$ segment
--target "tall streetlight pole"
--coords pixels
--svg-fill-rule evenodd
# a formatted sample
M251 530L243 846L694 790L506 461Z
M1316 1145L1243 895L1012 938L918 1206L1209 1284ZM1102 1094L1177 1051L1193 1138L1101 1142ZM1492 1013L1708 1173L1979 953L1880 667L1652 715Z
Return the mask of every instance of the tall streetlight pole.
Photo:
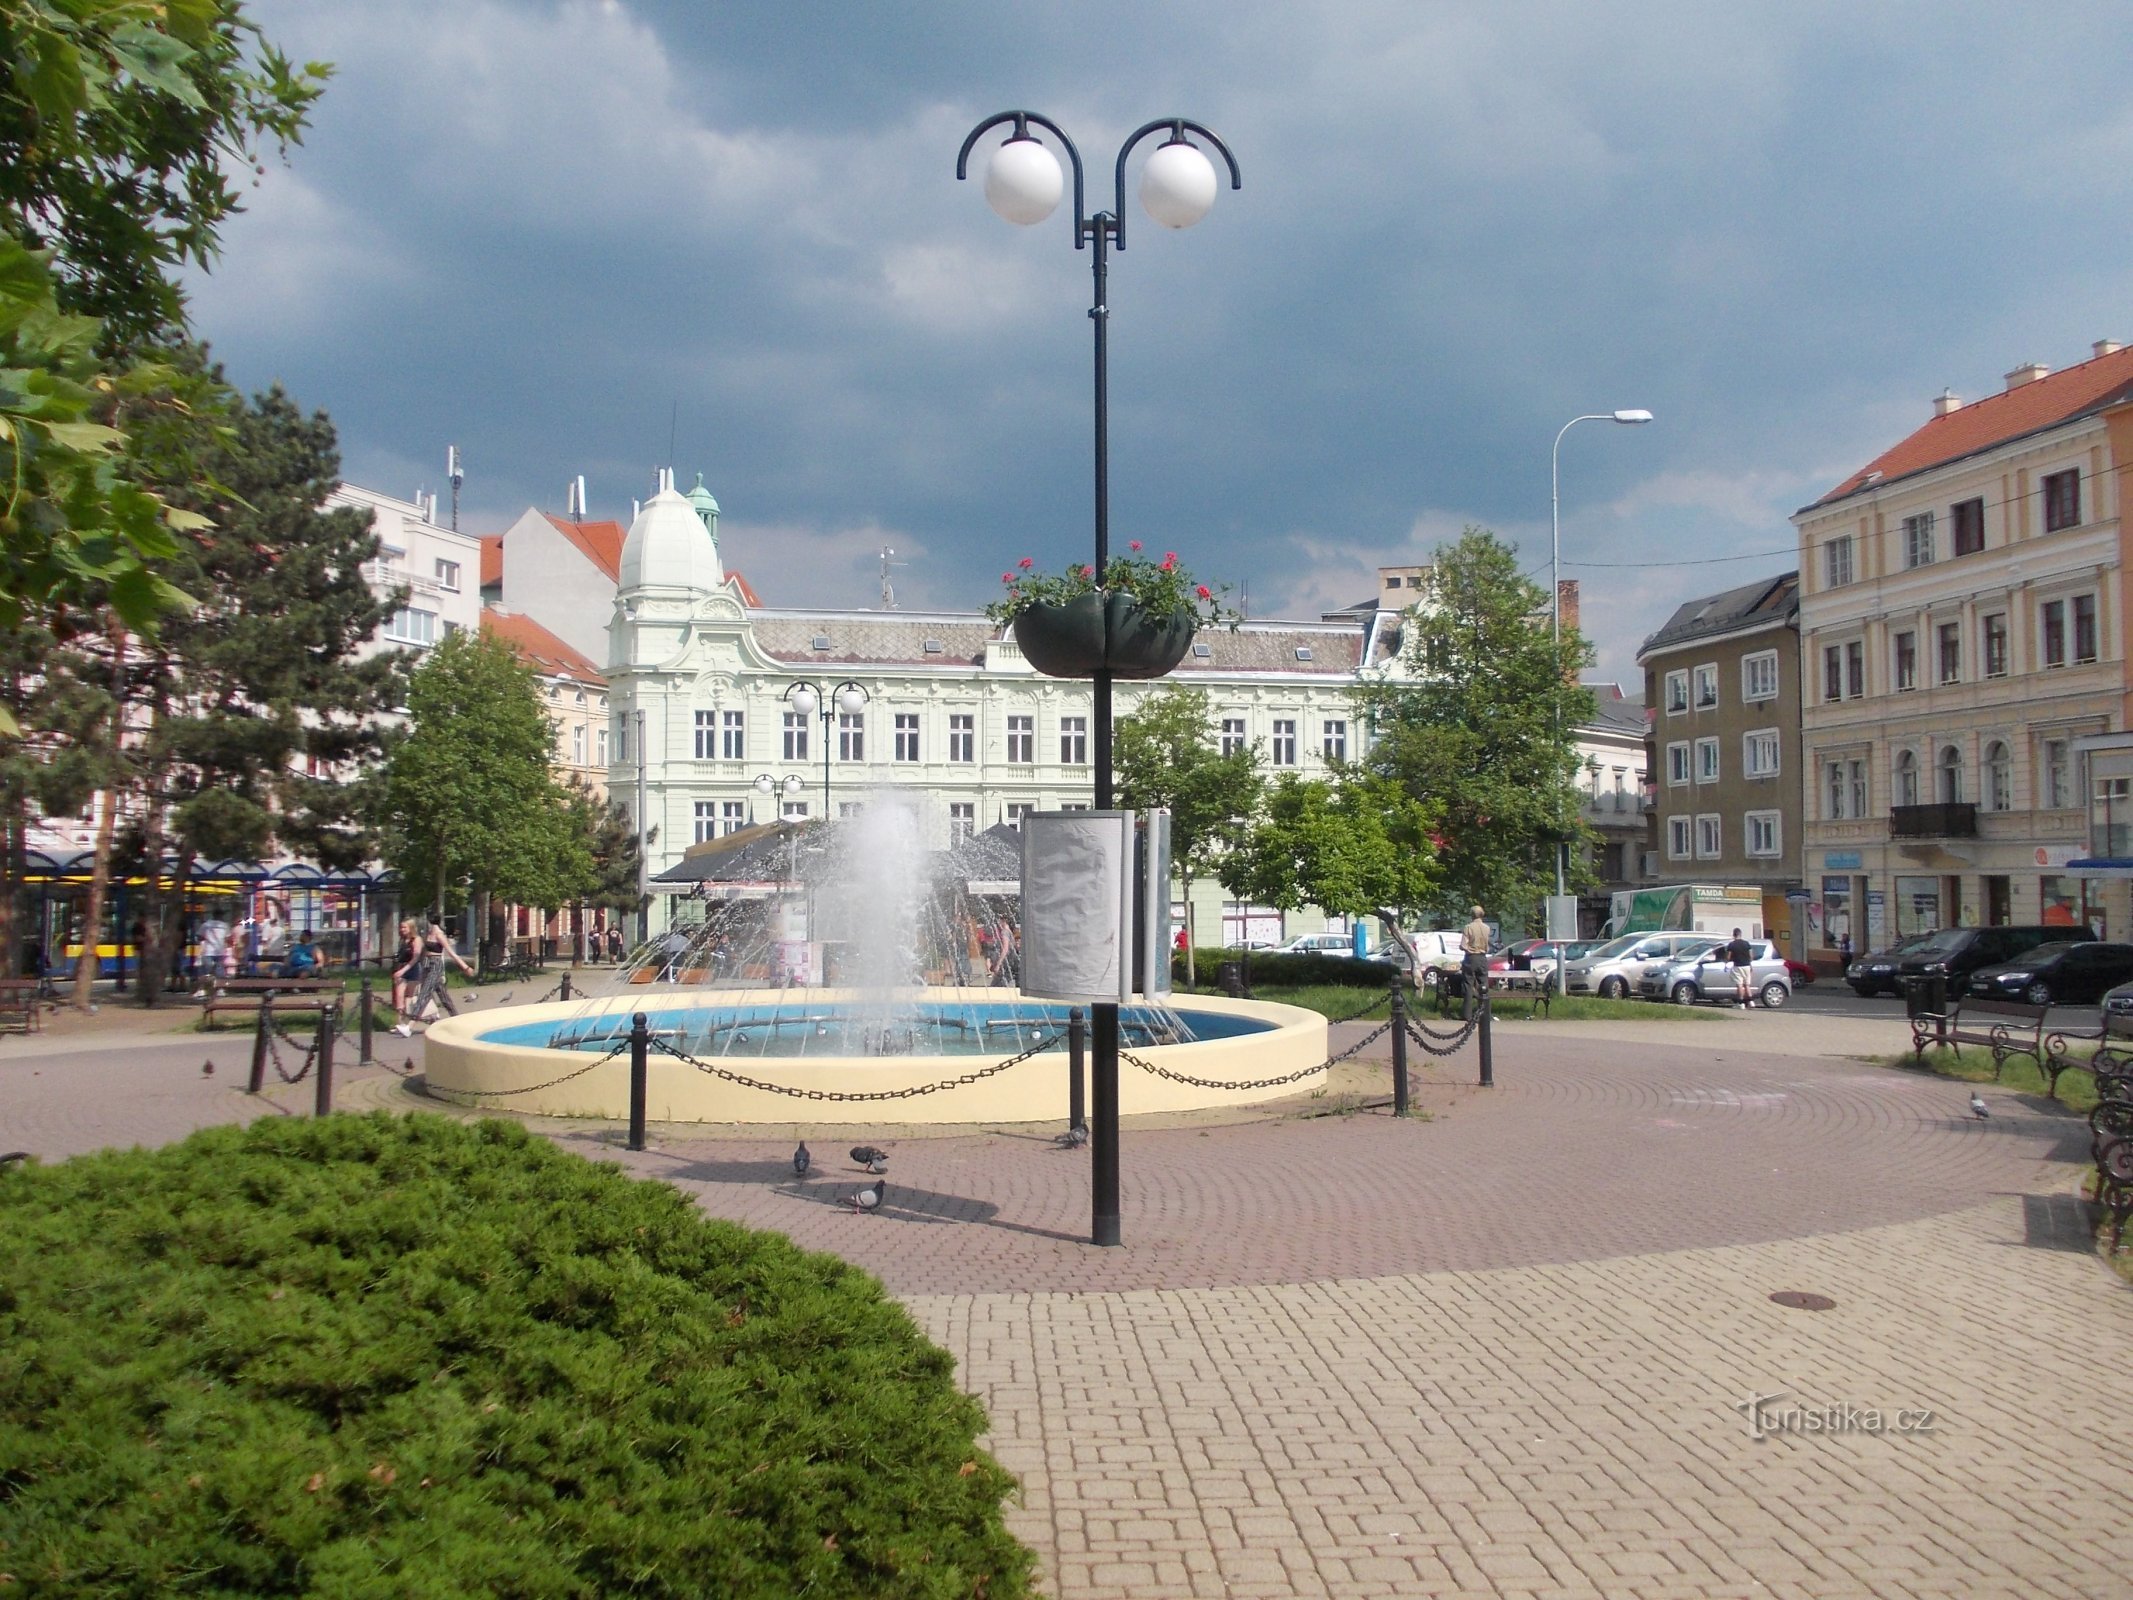
M1654 417L1649 410L1639 408L1576 416L1560 428L1551 448L1551 635L1559 671L1560 661L1560 526L1559 503L1559 449L1564 435L1578 423L1590 420L1605 420L1627 425L1639 425L1651 422ZM1555 894L1559 900L1566 892L1565 862L1568 848L1567 840L1559 839L1555 847ZM1559 948L1556 956L1554 982L1558 994L1565 993L1567 959Z
M638 891L639 903L637 941L640 946L649 940L649 881L647 849L648 755L645 740L645 712L640 708L632 712L638 757L636 781L637 799L636 811L638 855Z
M1185 135L1189 132L1222 156L1233 190L1241 188L1241 175L1231 151L1209 128L1183 118L1159 118L1134 131L1119 148L1114 167L1114 210L1085 214L1083 165L1074 143L1054 121L1031 111L1009 111L993 115L970 131L957 156L956 177L963 181L975 143L992 128L1012 123L1011 135L992 153L983 183L987 201L1004 220L1024 227L1046 221L1062 199L1064 180L1058 160L1030 131L1032 124L1047 131L1067 153L1073 176L1073 238L1076 251L1092 246L1094 390L1094 574L1099 587L1108 568L1108 456L1107 269L1110 249L1124 250L1124 181L1128 156L1141 141L1160 131L1169 135L1144 163L1140 193L1143 207L1157 224L1178 230L1195 224L1210 210L1218 189L1217 174L1206 154ZM1119 1009L1115 1002L1091 1005L1092 1085L1092 1242L1100 1246L1120 1244L1118 1087ZM1105 670L1093 673L1094 807L1101 812L1113 808L1112 674Z
M854 681L846 680L827 693L811 680L798 680L788 686L784 697L796 713L804 717L815 714L819 706L823 749L823 820L830 819L830 776L832 705L844 713L857 715L869 701L868 690Z

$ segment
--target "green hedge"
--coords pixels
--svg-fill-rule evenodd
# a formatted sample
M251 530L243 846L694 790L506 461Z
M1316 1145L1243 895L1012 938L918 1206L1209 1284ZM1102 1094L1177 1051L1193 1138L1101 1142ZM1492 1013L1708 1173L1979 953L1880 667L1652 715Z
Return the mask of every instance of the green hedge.
M973 1443L984 1416L953 1384L952 1363L869 1276L787 1239L705 1219L680 1192L559 1151L512 1124L376 1114L214 1129L162 1150L109 1153L0 1175L0 1567L26 1595L641 1596L1024 1596L1031 1559L1000 1521L1013 1480Z
M1388 989L1396 969L1384 962L1310 953L1285 954L1253 951L1248 958L1252 985L1295 986L1325 985ZM1194 953L1199 984L1214 985L1221 962L1244 960L1242 951L1196 947ZM1185 963L1181 952L1173 958L1173 983L1184 983Z

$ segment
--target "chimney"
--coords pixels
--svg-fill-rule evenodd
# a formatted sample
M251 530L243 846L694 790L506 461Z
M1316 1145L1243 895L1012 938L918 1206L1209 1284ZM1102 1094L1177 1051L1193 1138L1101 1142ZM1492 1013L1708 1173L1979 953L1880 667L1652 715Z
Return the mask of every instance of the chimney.
M1578 628L1580 619L1580 599L1579 580L1568 579L1557 582L1557 605L1564 630L1574 630Z
M2102 339L2094 342L2092 346L2093 356L2099 358L2116 353L2124 347L2117 341L2109 339Z
M2012 391L2046 377L2051 369L2046 365L2035 361L2018 367L2007 373L2005 377L2006 391Z
M1961 407L1962 402L1952 389L1945 389L1933 402L1933 413L1936 418L1948 415Z

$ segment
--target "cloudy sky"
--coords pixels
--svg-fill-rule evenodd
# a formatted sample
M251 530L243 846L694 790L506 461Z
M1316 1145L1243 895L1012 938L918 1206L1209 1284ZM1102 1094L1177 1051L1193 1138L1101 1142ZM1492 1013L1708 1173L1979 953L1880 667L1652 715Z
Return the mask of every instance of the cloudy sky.
M1371 593L1375 565L1416 560L1472 522L1512 538L1546 582L1550 441L1578 413L1649 407L1652 427L1579 426L1561 446L1564 574L1580 578L1603 673L1630 680L1637 643L1681 600L1792 566L1789 514L1921 422L1943 386L1974 399L2021 361L2071 365L2100 337L2133 338L2124 261L2133 167L2133 10L2117 4L1419 4L1412 0L873 5L737 0L253 0L269 38L337 69L306 144L264 178L193 297L197 324L242 386L279 382L338 421L348 477L394 494L440 488L447 443L464 452L463 527L494 532L530 504L561 512L570 476L586 475L593 514L624 517L664 464L717 493L725 554L774 605L875 605L879 547L894 546L902 606L982 605L1012 558L1085 559L1090 528L1090 270L1063 214L1032 230L1003 224L952 168L963 135L997 110L1040 110L1076 138L1103 208L1119 142L1144 121L1181 114L1223 135L1245 179L1192 231L1155 229L1132 198L1111 285L1112 526L1247 589L1254 614L1303 615Z

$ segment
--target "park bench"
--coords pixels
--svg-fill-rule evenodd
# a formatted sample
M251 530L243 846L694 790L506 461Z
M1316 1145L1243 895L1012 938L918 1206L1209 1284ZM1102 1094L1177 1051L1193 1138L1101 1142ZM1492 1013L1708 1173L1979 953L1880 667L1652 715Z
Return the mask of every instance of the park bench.
M41 1013L40 980L33 978L0 979L0 1028L16 1026L26 1033L41 1030Z
M338 1015L346 993L338 978L267 977L263 978L220 978L214 981L202 1002L202 1022L211 1026L218 1012L237 1011L255 1017L263 1007L272 1012L314 1012L331 1009Z
M1951 1001L1945 1011L1918 1011L1909 1018L1916 1056L1921 1059L1928 1048L1974 1045L1990 1050L1997 1080L2008 1058L2026 1054L2043 1066L2045 1056L2044 1025L2048 1007L2007 1000L1965 997Z
M1492 1009L1506 999L1529 1003L1530 1016L1546 1015L1554 996L1553 975L1513 970L1489 973L1486 979ZM1443 1017L1466 1013L1464 973L1450 972L1435 987L1438 1016Z
M2058 1076L2066 1070L2076 1068L2089 1072L2095 1081L2100 1099L2133 1099L2133 1015L2105 1013L2099 1030L2059 1029L2047 1035L2041 1066L2049 1079L2049 1094L2055 1099Z

